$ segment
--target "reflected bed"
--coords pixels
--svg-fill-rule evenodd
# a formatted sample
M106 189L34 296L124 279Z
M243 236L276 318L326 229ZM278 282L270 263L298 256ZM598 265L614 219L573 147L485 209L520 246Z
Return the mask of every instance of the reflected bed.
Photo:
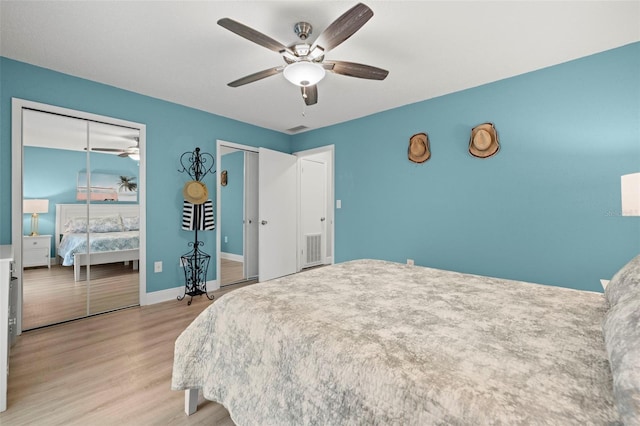
M88 204L56 204L56 254L63 266L74 266L74 280L79 282L81 266L120 262L133 262L134 269L138 269L139 249L139 206L132 204L90 204L90 218L87 222ZM87 255L87 244L89 240L89 255Z

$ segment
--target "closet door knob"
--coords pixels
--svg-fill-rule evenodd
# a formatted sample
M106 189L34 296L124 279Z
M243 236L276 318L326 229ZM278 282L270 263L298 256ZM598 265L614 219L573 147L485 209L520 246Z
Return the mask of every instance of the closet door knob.
M262 220L261 223L262 225L266 225L268 222L266 220Z

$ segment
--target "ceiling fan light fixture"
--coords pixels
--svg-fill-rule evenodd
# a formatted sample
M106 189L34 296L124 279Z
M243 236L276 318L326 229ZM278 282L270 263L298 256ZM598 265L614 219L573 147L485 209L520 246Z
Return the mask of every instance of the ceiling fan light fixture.
M301 61L299 62L293 63L286 66L283 72L285 78L295 85L305 87L314 85L324 78L326 73L324 68L319 64L307 61Z
M128 157L133 160L136 161L140 161L140 157L139 153L134 153L136 154L129 154Z

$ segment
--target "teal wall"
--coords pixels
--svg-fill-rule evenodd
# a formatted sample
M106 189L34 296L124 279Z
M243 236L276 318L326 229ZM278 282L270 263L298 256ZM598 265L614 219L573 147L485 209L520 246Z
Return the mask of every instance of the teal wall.
M599 279L608 277L640 251L640 217L620 217L620 175L640 171L640 42L545 69L318 130L293 136L293 149L297 151L335 143L335 192L343 207L336 211L336 262L367 257L405 262L407 258L415 259L416 264L459 271L597 291L601 291ZM471 157L467 151L471 127L487 121L495 122L502 148L496 156L485 160ZM408 137L419 132L429 133L433 158L421 165L407 161Z
M23 190L24 198L40 198L49 200L49 213L39 215L38 227L40 235L55 235L55 222L56 204L65 203L80 203L76 199L76 192L78 172L86 172L87 154L83 152L26 146L23 152ZM113 155L98 153L91 153L92 172L131 176L135 177L138 183L139 162ZM23 230L25 234L29 233L31 222L30 215L24 215ZM55 245L52 240L52 247L51 256L55 259Z
M600 291L599 278L607 278L640 251L640 218L620 216L620 175L640 171L640 42L534 72L291 137L196 110L3 58L0 64L0 127L0 243L10 243L10 100L13 96L147 124L147 224L148 292L178 286L182 280L176 260L192 237L190 232L180 230L181 187L187 178L176 172L180 154L197 146L214 153L216 138L288 152L335 144L335 198L342 200L342 209L336 210L336 262L365 257L404 261L409 257L421 265L582 289ZM471 127L486 121L495 122L502 148L496 157L480 160L466 153ZM424 131L431 137L432 158L422 166L409 162L406 154L409 136ZM206 233L205 252L215 253L215 233ZM157 259L166 262L163 274L153 274L153 264ZM215 181L211 175L206 182L214 199Z
M221 252L239 255L243 255L243 233L244 201L244 150L223 155L222 168L228 172L228 185L221 188L221 213L222 217L221 226Z
M181 230L182 188L188 177L178 172L180 154L198 147L215 155L215 140L220 139L252 146L258 146L291 153L291 137L284 134L179 105L5 58L0 58L0 244L11 244L11 98L14 97L113 117L145 124L147 132L146 169L147 239L147 291L151 292L176 287L183 283L184 277L179 265L179 256L189 250L188 243L193 239L193 232ZM205 243L203 250L213 255L207 279L215 279L215 232L201 233ZM211 199L215 199L215 176L209 174L205 179ZM153 273L154 261L164 261L163 273Z

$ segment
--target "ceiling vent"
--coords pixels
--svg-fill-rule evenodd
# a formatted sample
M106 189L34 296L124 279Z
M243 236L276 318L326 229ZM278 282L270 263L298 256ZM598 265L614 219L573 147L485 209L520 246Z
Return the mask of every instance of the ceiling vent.
M303 125L298 125L300 126L293 127L289 129L286 130L291 133L296 133L306 129L308 129L308 127Z

